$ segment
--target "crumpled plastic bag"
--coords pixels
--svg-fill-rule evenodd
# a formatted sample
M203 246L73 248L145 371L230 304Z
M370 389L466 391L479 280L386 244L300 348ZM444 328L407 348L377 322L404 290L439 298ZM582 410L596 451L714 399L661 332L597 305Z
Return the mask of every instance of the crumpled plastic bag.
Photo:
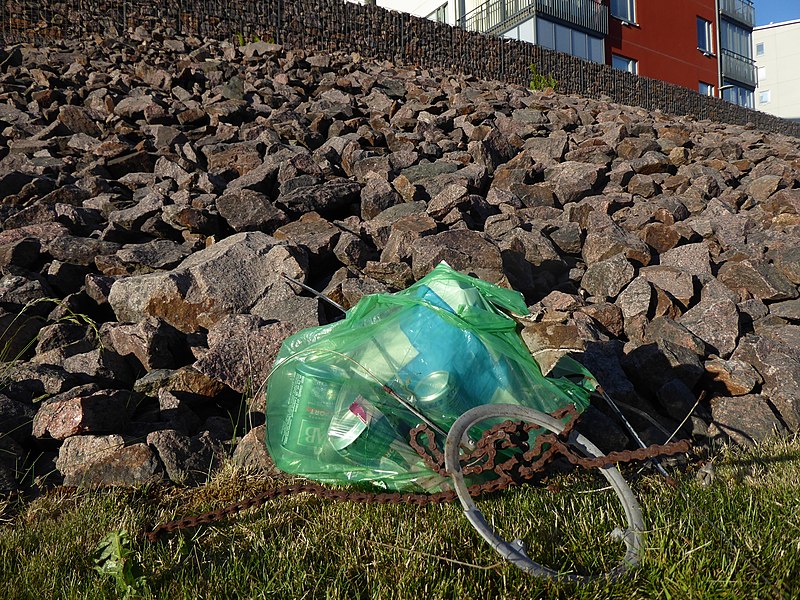
M409 444L409 431L422 422L420 415L445 432L466 410L481 404L520 404L548 413L572 403L578 411L584 410L597 383L581 365L566 357L546 378L523 343L515 320L505 311L522 316L528 312L521 294L460 273L442 263L424 278L400 293L367 295L338 322L301 331L285 340L269 379L266 394L266 445L278 469L325 483L358 484L389 490L434 492L449 489L448 479L431 470ZM387 388L399 395L411 408L403 405ZM436 440L441 447L445 439L440 433Z

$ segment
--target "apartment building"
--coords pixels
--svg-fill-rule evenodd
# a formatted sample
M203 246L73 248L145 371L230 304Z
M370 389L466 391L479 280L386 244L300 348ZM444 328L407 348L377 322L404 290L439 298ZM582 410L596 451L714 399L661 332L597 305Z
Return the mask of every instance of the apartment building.
M756 89L756 109L785 118L800 122L800 19L757 27L753 30L753 38L758 75L758 85Z
M717 50L715 35L716 9L715 0L683 0L679 2L666 2L647 0L610 0L611 25L607 41L612 66L639 75L671 82L710 95L715 95L719 80Z
M756 72L752 54L752 33L755 20L754 6L750 0L495 0L378 0L378 6L406 12L470 30L533 43L595 62L605 63L631 73L675 83L707 95L718 96L734 103L753 108Z
M717 0L719 7L719 24L718 35L719 39L720 77L722 97L731 102L750 108L755 108L754 98L757 81L756 65L753 56L753 33L755 22L755 8L751 0Z

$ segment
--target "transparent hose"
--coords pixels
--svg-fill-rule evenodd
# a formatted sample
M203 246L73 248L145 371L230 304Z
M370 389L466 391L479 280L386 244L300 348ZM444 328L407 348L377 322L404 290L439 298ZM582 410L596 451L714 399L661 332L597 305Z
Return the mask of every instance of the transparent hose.
M561 422L546 414L531 408L515 405L482 405L469 410L459 417L448 433L445 449L445 464L468 520L484 539L502 556L520 569L538 578L567 580L582 583L598 578L616 579L638 564L642 547L643 520L640 507L633 493L616 467L608 466L599 469L616 493L623 505L628 526L624 533L617 529L614 533L626 544L626 553L620 564L606 573L587 576L559 572L534 562L527 556L522 540L508 542L497 535L474 503L466 485L459 461L460 445L468 430L476 424L487 419L499 417L536 424L559 435L565 427ZM602 457L603 453L581 434L573 431L566 442L591 457Z

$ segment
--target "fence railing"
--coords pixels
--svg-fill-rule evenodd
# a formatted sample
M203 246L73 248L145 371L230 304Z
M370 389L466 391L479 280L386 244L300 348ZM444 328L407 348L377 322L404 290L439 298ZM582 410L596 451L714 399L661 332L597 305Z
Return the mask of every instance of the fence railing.
M529 16L540 15L549 17L603 36L608 33L608 8L598 0L488 0L465 15L460 22L461 27L467 30L494 35L502 33L525 20Z
M757 73L755 61L749 58L726 49L721 49L721 68L723 77L729 79L733 79L750 86L757 86Z
M536 11L541 13L605 36L608 32L608 7L599 0L536 0Z
M720 12L725 15L742 23L752 28L755 24L755 8L753 4L750 0L719 0Z

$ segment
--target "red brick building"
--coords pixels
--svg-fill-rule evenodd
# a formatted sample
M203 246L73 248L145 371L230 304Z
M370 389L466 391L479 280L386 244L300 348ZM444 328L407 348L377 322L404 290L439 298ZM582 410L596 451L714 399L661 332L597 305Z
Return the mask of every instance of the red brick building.
M673 2L666 2L647 0L612 0L607 43L607 60L613 66L643 76L663 80L712 95L719 86L718 53L716 39L717 21L715 0L680 0Z
M752 30L756 19L752 0L677 0L670 2L647 0L610 0L610 16L606 50L607 62L613 66L639 75L675 83L707 95L722 97L737 104L753 107L753 93L756 83L756 76L752 53Z

